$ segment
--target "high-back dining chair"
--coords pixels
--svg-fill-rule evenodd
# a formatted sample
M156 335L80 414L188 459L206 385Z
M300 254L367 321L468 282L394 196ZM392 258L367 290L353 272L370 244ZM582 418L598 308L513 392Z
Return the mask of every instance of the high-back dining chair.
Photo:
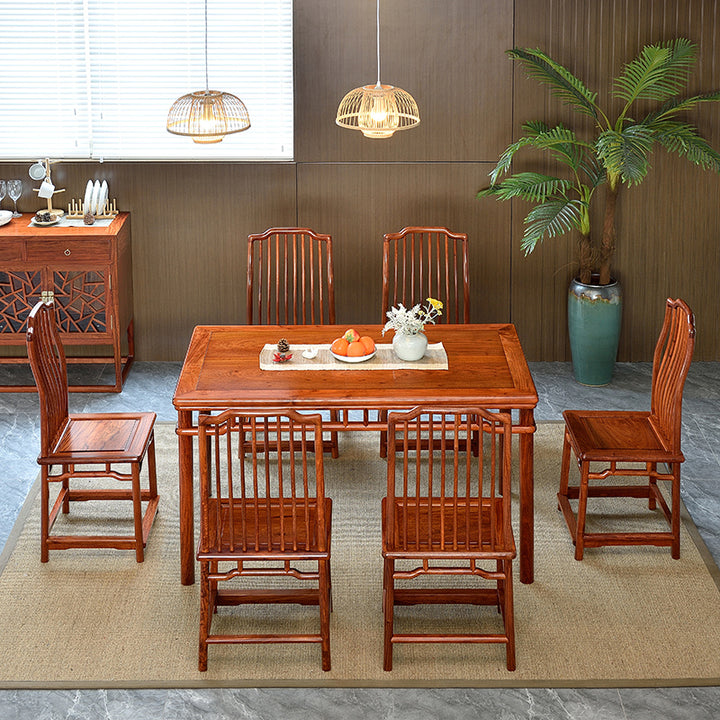
M475 407L455 409L419 407L406 413L390 412L388 423L387 495L382 502L382 552L384 560L383 599L384 621L384 670L392 670L394 645L398 643L505 643L507 670L514 670L516 665L512 579L512 560L516 554L511 519L511 416L506 413L491 412ZM494 632L477 630L461 633L446 631L408 633L395 631L395 606L418 604L460 604L489 605L500 610L503 629ZM396 587L395 582L449 575L469 579L460 587ZM477 587L486 580L490 587Z
M684 458L681 448L682 395L694 348L695 326L693 313L684 301L667 299L664 322L654 352L650 411L622 411L566 410L563 414L566 426L565 430L558 504L563 513L575 546L575 559L582 560L585 548L612 545L650 545L671 547L671 556L676 559L680 557L680 468ZM660 509L669 525L668 531L608 532L587 532L588 499L599 497L646 498L650 510ZM596 483L612 476L647 477L646 483L616 485ZM580 472L579 486L570 486L569 479L571 449L575 456ZM658 481L670 482L670 505L659 488ZM577 517L570 504L571 499L578 501ZM666 465L667 473L660 470L659 465Z
M470 323L470 301L468 255L468 238L466 233L454 233L443 227L404 227L400 232L384 234L383 254L382 323L386 322L387 311L400 303L409 308L432 297L444 303L443 313L437 321L443 323Z
M239 409L226 411L217 416L201 416L199 423L200 477L200 538L197 558L200 564L200 611L199 670L206 671L208 661L208 644L284 643L296 642L321 644L322 670L330 670L329 614L331 610L330 554L332 501L324 495L323 453L312 453L310 444L320 442L322 435L322 416L300 414L291 409L259 411ZM320 633L258 632L213 633L213 619L219 606L259 603L298 603L302 605L320 605ZM256 577L279 577L316 584L314 588L242 587L237 584ZM317 570L296 565L305 561L317 564ZM221 588L221 584L231 580L236 581L236 586Z
M400 232L384 234L383 247L382 322L386 322L389 309L401 303L408 308L418 303L424 304L429 296L443 302L443 310L436 323L470 323L470 304L468 250L468 236L464 233L454 233L443 227L412 226L403 228ZM380 457L386 457L386 432L380 431ZM379 420L385 420L388 412L381 410Z
M56 326L54 301L36 303L29 316L26 340L28 356L39 394L41 422L41 451L38 459L41 469L41 562L48 562L49 550L73 548L104 548L135 549L137 562L143 562L144 550L158 506L159 499L156 483L156 470L153 427L156 415L150 412L136 413L68 414L68 387L65 356ZM70 534L66 532L52 536L51 531L60 511L69 514L71 503L92 500L128 500L133 503L133 535ZM86 480L110 479L129 484L130 488L99 488ZM141 467L147 455L149 488L141 489ZM50 485L59 483L60 490L50 507ZM71 487L71 481L77 480L88 487ZM141 502L148 502L143 515Z
M335 308L332 239L330 235L319 234L308 228L271 228L260 234L248 235L247 284L247 324L335 324Z
M260 234L248 235L247 282L247 324L335 324L334 270L331 235L315 233L311 228L271 228ZM339 456L337 431L332 431L323 444L323 450L330 453L335 458ZM333 411L331 418L337 420L337 412Z

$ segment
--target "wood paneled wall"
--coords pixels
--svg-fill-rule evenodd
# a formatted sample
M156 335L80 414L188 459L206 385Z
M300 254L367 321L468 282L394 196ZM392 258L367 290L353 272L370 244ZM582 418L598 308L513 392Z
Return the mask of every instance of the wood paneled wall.
M608 82L644 43L684 35L701 45L695 89L720 88L718 0L514 0L396 0L381 3L382 80L410 91L421 107L421 126L386 140L369 140L333 124L337 105L347 90L375 81L375 0L295 0L295 163L61 163L54 168L55 183L80 197L88 177L107 179L120 208L132 212L137 357L144 360L180 360L195 324L240 322L244 317L246 235L274 225L304 225L334 235L338 318L341 323L379 322L381 234L412 224L442 225L469 233L473 320L515 322L530 360L569 360L564 313L574 247L571 239L549 243L525 259L519 249L525 207L474 197L523 120L564 118L568 112L549 98L547 91L515 70L503 51L515 45L545 48L603 94ZM720 354L720 298L717 291L720 178L658 153L646 183L621 195L619 211L617 273L625 288L626 302L620 356L622 360L650 360L666 296L682 296L695 308L699 329L696 359L715 360ZM692 116L716 148L720 148L720 108L706 106ZM27 177L27 163L0 164L0 177ZM40 207L27 179L20 208L28 213Z

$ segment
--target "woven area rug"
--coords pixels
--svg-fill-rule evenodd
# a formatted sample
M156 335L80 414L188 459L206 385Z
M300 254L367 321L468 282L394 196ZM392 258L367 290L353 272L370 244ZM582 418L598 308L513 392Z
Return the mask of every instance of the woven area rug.
M556 503L563 426L540 423L536 437L536 582L528 586L516 581L517 671L506 672L503 646L404 645L396 648L392 673L382 671L381 569L379 507L385 480L385 463L378 456L378 436L374 433L341 433L340 459L326 461L327 488L334 501L332 558L334 606L331 623L332 671L322 673L318 645L275 645L211 647L208 673L197 672L198 588L179 585L177 498L177 451L173 424L159 424L156 429L161 495L160 511L148 543L145 563L136 564L133 552L102 550L54 551L46 565L39 562L38 492L32 492L4 555L5 567L0 580L0 687L51 688L63 687L340 686L654 686L720 684L720 595L715 580L717 570L688 519L683 523L681 561L672 561L668 548L611 548L587 550L583 562L573 560L573 547ZM317 627L317 609L288 607L244 608L241 621L255 633L280 625L292 630ZM449 611L435 607L398 609L398 617L424 623L439 622L446 627L468 622L494 629L500 623L494 608L456 608ZM617 507L616 524L634 520L635 505L624 503ZM84 503L77 514L106 513L108 505Z

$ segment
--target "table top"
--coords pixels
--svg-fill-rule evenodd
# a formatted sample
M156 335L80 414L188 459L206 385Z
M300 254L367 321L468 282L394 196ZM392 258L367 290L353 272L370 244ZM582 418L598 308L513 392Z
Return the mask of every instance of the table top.
M173 399L176 410L220 409L235 406L257 407L286 406L310 409L390 409L411 404L442 403L449 407L479 404L495 408L533 409L539 400L515 327L511 324L429 325L424 329L430 343L442 342L448 356L448 370L362 370L362 363L351 366L338 362L337 370L272 372L260 369L259 356L264 345L286 338L290 344L328 343L344 333L348 326L331 325L257 326L197 326L193 333ZM360 335L369 335L377 342L383 341L381 325L355 325Z

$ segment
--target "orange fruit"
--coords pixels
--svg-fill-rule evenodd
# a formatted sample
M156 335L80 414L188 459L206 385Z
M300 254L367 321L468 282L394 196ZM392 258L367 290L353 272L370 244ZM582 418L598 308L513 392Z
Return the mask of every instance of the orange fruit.
M341 337L333 341L330 348L332 352L338 355L346 356L348 353L349 342L343 337Z
M368 354L365 347L363 343L358 341L354 341L349 344L347 348L347 357L360 357Z
M344 333L343 337L348 343L357 342L360 338L359 334L355 330L351 328Z
M361 342L365 348L365 354L369 354L375 351L375 344L372 338L368 336L362 336L359 340L360 344Z

